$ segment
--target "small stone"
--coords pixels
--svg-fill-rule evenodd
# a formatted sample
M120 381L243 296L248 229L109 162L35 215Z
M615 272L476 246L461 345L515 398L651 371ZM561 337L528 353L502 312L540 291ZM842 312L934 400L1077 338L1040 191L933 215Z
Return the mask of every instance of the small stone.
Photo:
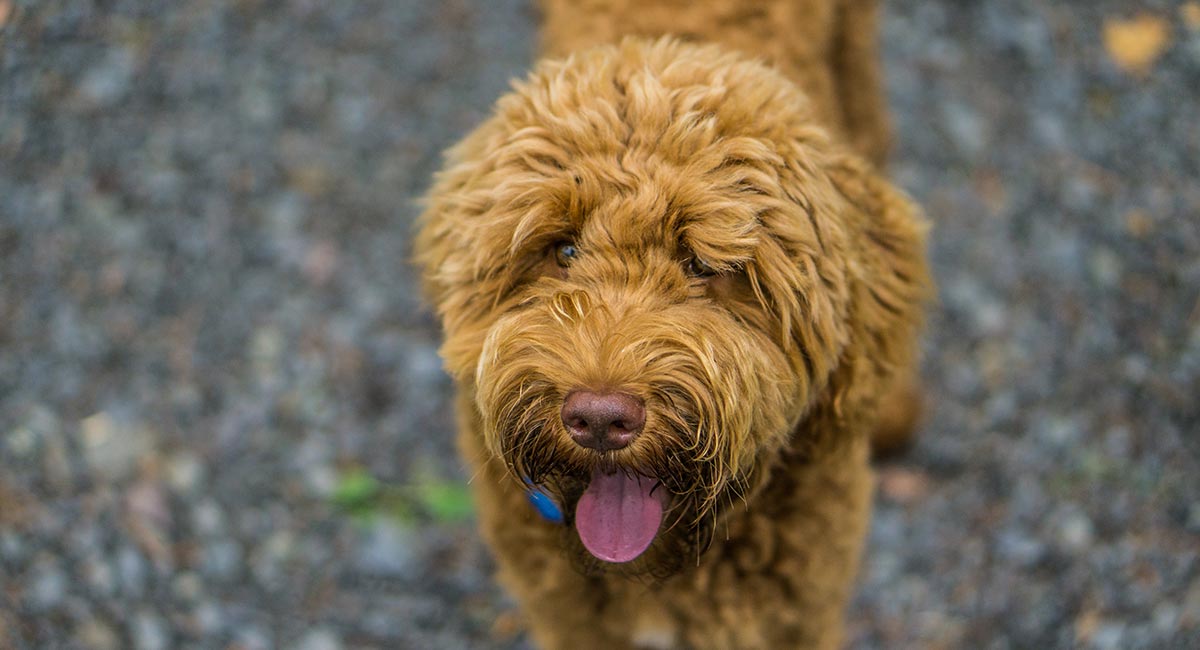
M178 493L188 494L194 491L202 484L204 473L204 466L194 454L187 452L182 452L172 456L168 462L166 474L168 484Z
M986 135L983 122L975 109L964 104L951 102L945 105L943 115L945 119L943 123L948 130L948 134L963 154L972 157L979 154L986 145Z
M116 588L116 577L112 566L102 559L93 557L85 561L82 568L84 578L93 593L100 597L107 597L112 595Z
M1094 534L1094 528L1090 519L1081 512L1072 512L1060 517L1058 525L1058 540L1063 549L1072 552L1076 552L1086 550L1092 542Z
M1152 613L1153 628L1158 632L1162 634L1169 634L1175 630L1180 618L1180 610L1175 604L1168 602L1162 602L1155 607Z
M273 642L272 637L268 630L255 625L244 625L239 627L235 635L235 640L234 645L248 650L267 650L273 647Z
M202 570L204 574L213 578L228 579L236 576L242 564L243 555L241 547L238 543L232 540L224 540L208 544L205 548L202 561Z
M1122 263L1119 257L1112 251L1106 248L1101 248L1092 252L1089 258L1089 268L1093 279L1101 286L1105 288L1115 287L1120 281L1122 270Z
M29 585L26 599L29 606L36 611L43 611L55 608L61 604L67 593L68 581L62 569L51 559L46 558L37 563L29 580Z
M128 477L136 467L136 462L151 451L152 441L149 432L139 427L119 426L112 416L105 412L100 412L81 421L80 428L84 454L88 467L101 478L111 482L119 481Z
M1004 531L997 537L997 550L999 555L1016 563L1021 566L1030 566L1037 563L1044 556L1044 546L1040 541L1023 533L1014 531Z
M1092 637L1091 643L1091 647L1097 648L1101 650L1116 650L1123 647L1122 640L1125 634L1125 627L1122 623L1116 622L1104 622L1099 625Z
M893 467L880 470L878 478L881 492L884 497L894 502L907 505L918 502L929 493L929 479L925 473L903 468Z
M154 613L148 610L142 610L135 615L131 623L130 628L134 646L138 650L164 650L169 647L169 633L162 619Z
M0 558L9 562L15 565L23 562L27 550L27 546L20 535L14 532L6 532L0 532Z
M221 608L217 603L209 601L202 603L196 607L194 618L196 625L203 634L210 636L221 633L225 625L225 617Z
M114 48L85 74L79 86L79 92L82 98L94 105L105 106L114 104L124 97L130 87L134 72L136 60L132 52L122 48Z
M1193 503L1189 505L1187 520L1185 525L1188 530L1195 533L1200 533L1200 503Z
M11 454L18 460L26 458L33 454L37 447L38 442L38 438L34 431L28 427L20 426L9 432L4 438L5 445Z
M1200 578L1196 578L1191 584L1182 601L1181 612L1181 620L1182 624L1200 628Z
M275 588L284 578L284 564L292 554L295 540L289 531L278 531L270 536L259 548L254 557L252 571L258 583L268 588Z
M78 645L89 650L117 650L120 646L120 641L117 632L105 622L94 618L84 622L77 630L75 636Z
M175 577L172 581L172 590L175 596L180 600L186 603L196 602L202 594L203 588L201 580L195 573L189 572L182 572Z
M295 647L299 650L340 650L344 647L337 634L333 630L323 627L308 631L297 643Z
M116 559L117 573L120 582L122 593L134 597L140 597L145 587L146 575L146 564L138 552L129 546L123 546L118 550Z
M205 499L194 505L192 513L192 524L196 533L201 536L217 536L224 533L227 525L225 515L219 504L211 499Z
M321 464L309 468L303 475L304 484L311 496L323 500L327 500L332 496L338 485L338 473L330 464Z
M1050 415L1043 420L1036 430L1039 439L1047 443L1054 448L1061 448L1072 444L1079 439L1082 432L1081 427L1074 417L1057 415Z
M415 568L414 537L410 530L387 518L376 518L360 542L355 562L358 569L366 573L383 576L407 576L413 573Z
M59 436L50 436L43 439L42 466L46 477L51 485L62 491L70 490L75 480L75 472L70 461L69 451L63 438Z
M157 567L166 570L173 564L173 560L169 536L171 525L171 517L165 494L159 483L143 479L126 491L125 499L126 525L131 536L145 554L154 561Z

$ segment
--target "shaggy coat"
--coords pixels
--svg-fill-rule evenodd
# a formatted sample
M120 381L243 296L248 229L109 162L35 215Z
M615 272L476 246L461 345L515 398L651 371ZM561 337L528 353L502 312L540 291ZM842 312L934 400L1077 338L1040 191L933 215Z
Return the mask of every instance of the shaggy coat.
M921 219L912 203L878 175L888 136L875 71L873 2L853 0L687 2L546 0L545 60L497 104L493 116L452 150L429 195L416 246L428 294L445 328L443 357L458 386L459 445L471 473L482 531L497 558L500 581L518 598L535 641L544 648L836 648L867 524L872 488L869 460L871 431L911 426L911 377L922 304L929 292ZM654 486L639 504L662 509L662 522L645 552L618 562L603 561L585 541L582 500L604 480ZM597 450L573 440L564 404L578 390L618 395L644 406L644 423L628 446ZM559 504L565 522L543 520L526 500L532 488ZM881 399L899 404L889 422L880 422Z

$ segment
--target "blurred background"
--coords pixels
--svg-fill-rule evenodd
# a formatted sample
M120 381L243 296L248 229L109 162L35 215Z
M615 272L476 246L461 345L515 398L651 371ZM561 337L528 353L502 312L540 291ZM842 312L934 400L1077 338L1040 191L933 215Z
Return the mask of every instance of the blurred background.
M442 150L478 122L534 54L536 13L526 0L105 2L0 0L0 648L301 648L525 648L511 605L493 585L453 447L449 382L440 369L437 325L421 305L409 256L413 217ZM880 469L878 508L849 625L852 648L1197 648L1200 639L1200 3L1142 0L959 2L952 0L889 0L882 35L897 137L892 173L926 207L935 225L931 252L942 295L931 317L925 365L931 408L918 447Z

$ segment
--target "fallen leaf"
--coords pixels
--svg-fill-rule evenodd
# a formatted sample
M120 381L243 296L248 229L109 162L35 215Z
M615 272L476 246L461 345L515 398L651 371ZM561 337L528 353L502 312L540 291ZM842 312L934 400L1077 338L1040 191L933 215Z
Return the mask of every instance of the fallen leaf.
M1193 31L1200 30L1200 2L1185 2L1180 8L1180 14L1183 21L1187 28Z
M1095 634L1101 622L1101 618L1099 612L1093 609L1089 608L1076 617L1074 624L1075 639L1078 644L1085 644L1089 642Z
M1125 219L1125 225L1128 232L1136 238L1141 239L1151 233L1154 227L1153 220L1144 210L1136 209L1126 212Z
M13 7L11 0L0 0L0 27L3 27L11 16Z
M1170 45L1171 37L1168 23L1163 18L1150 14L1142 14L1128 20L1110 19L1105 21L1104 30L1104 43L1110 57L1118 67L1129 73L1140 75L1148 73L1154 64Z

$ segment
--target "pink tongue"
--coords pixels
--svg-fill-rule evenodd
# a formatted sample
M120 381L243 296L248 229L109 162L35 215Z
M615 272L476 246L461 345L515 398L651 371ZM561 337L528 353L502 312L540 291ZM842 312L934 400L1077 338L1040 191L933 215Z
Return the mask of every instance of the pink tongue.
M596 471L588 488L578 501L575 514L575 525L581 540L588 551L601 560L617 563L627 562L636 558L646 550L656 535L662 519L662 503L650 493L657 481L643 476L629 476L624 473L605 474Z

